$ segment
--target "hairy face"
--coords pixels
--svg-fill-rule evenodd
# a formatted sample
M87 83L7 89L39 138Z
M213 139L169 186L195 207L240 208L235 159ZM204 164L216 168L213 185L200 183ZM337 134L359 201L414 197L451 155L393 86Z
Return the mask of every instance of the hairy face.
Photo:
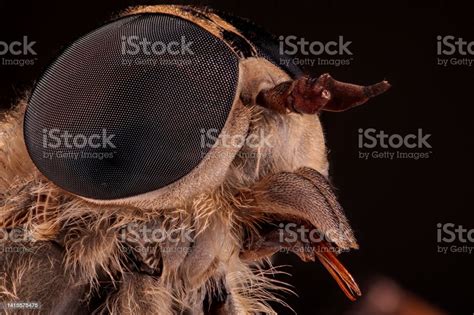
M350 226L328 180L327 148L318 115L321 110L342 111L361 104L389 88L387 81L365 87L336 81L327 74L311 78L278 66L266 50L253 42L242 21L234 25L211 10L179 6L153 6L130 9L120 18L83 37L58 58L43 76L26 104L22 102L4 120L0 128L0 186L3 190L0 201L0 226L7 229L21 228L28 237L21 242L27 247L38 248L44 257L52 257L50 269L25 282L20 281L26 267L15 255L6 256L2 264L8 264L12 279L0 278L1 298L7 301L36 297L44 300L45 290L40 284L45 281L60 288L65 297L63 305L51 300L47 304L50 311L61 309L120 314L274 314L269 302L282 302L271 292L289 289L266 275L275 272L270 258L279 251L292 252L305 261L320 260L351 301L361 294L353 278L335 256L358 246ZM124 68L113 63L116 43L138 32L149 37L158 36L149 29L160 30L159 36L196 36L203 41L190 56L191 66L166 66L154 68ZM87 133L91 130L113 131L117 154L110 160L77 159L71 162L58 155L64 148L46 146L49 128ZM103 147L71 148L73 154L104 153ZM28 255L28 268L35 269L35 255ZM168 78L155 86L152 76ZM77 53L86 67L76 67ZM97 42L113 44L96 46Z

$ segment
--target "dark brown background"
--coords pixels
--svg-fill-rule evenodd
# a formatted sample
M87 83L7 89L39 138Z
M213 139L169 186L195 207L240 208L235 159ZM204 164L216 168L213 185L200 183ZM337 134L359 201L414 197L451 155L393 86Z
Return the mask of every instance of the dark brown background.
M436 67L436 35L455 35L474 41L473 23L466 5L438 1L416 5L408 1L368 3L363 5L341 1L244 1L228 0L191 2L197 4L206 4L251 19L276 35L294 35L312 40L331 40L340 35L353 42L350 47L355 56L351 66L306 69L312 74L329 72L337 79L367 84L386 78L393 84L392 90L363 107L344 113L323 115L332 165L331 175L343 205L354 227L361 246L359 251L343 255L342 259L364 288L377 276L384 275L396 280L400 285L452 314L472 314L474 310L472 293L474 255L462 254L437 254L436 227L437 222L461 224L468 228L474 228L474 215L469 200L473 193L472 93L474 80L473 67ZM10 1L0 0L0 40L10 41L20 39L25 35L36 41L37 61L35 66L19 67L0 66L0 103L5 109L26 89L30 87L44 68L62 48L82 34L99 26L114 13L135 3L147 4L157 2L113 1ZM320 264L301 264L294 256L279 258L278 263L294 265L284 269L294 275L283 279L294 285L299 297L288 296L287 300L299 314L344 314L351 306ZM394 133L405 134L414 132L419 128L431 134L432 156L425 160L362 160L358 158L357 132L358 128L375 128ZM288 310L279 308L279 314L291 314Z

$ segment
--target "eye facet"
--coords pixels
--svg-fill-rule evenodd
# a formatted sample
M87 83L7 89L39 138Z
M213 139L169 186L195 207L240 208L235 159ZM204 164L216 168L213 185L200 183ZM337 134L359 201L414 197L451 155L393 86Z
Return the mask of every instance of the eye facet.
M215 143L211 138L202 146L202 133L209 130L218 135L224 126L234 103L239 73L238 58L226 43L198 25L178 17L164 14L139 14L118 19L82 37L67 48L45 72L32 93L25 116L25 140L30 156L38 168L48 179L69 192L92 199L106 200L130 197L162 188L184 177L197 166Z

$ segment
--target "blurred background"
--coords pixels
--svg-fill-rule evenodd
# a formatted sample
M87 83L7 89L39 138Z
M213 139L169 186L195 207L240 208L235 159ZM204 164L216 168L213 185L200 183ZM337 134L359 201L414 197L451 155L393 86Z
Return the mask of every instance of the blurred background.
M298 314L396 315L473 314L474 252L474 242L462 243L460 237L449 243L438 242L439 223L474 229L474 212L468 200L473 194L473 126L472 117L474 78L474 64L438 66L437 37L450 35L474 42L474 25L469 7L449 1L412 2L408 1L387 2L303 1L148 1L12 1L0 0L0 42L22 41L24 36L35 42L32 47L36 55L13 56L3 55L0 59L28 59L30 64L0 65L0 105L6 110L32 86L44 69L65 46L83 34L97 27L128 6L139 4L175 3L207 5L251 20L277 36L295 36L309 40L327 42L342 36L350 45L351 56L319 56L325 60L348 59L348 65L306 65L305 72L315 75L327 72L339 80L361 84L371 84L385 78L392 84L392 90L363 106L344 113L323 113L322 118L330 150L331 178L338 191L338 195L359 240L360 250L343 254L340 258L362 287L365 295L355 303L349 302L320 263L301 263L296 256L279 256L275 263L293 276L279 276L293 286L297 296L284 296ZM360 148L359 131L370 128L393 135L426 134L431 148ZM406 158L384 157L385 152L413 154ZM279 314L293 314L290 310L276 305ZM424 158L415 159L413 153L422 153ZM458 59L472 57L457 54Z

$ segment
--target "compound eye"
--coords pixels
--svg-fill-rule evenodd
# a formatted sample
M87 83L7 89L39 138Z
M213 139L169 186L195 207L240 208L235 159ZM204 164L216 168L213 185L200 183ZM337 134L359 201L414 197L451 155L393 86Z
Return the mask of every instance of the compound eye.
M107 200L129 197L160 189L180 179L197 167L209 151L227 120L234 103L239 73L238 58L224 42L196 24L172 15L158 14L143 14L129 16L112 22L82 37L67 48L45 72L35 87L27 107L24 126L25 140L30 156L37 167L48 179L71 193L92 199ZM215 137L208 137L202 142L203 132L211 133Z

